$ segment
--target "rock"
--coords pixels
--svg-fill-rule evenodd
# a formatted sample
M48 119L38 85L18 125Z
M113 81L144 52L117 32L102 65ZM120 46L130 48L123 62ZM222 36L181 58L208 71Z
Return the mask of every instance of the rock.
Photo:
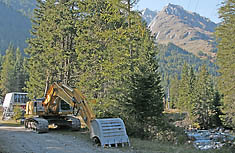
M225 129L223 128L219 128L219 132L221 133L225 131Z
M222 128L216 128L218 129L206 130L189 131L185 131L189 139L189 141L193 141L193 145L197 148L201 150L214 149L220 148L226 144L230 144L231 146L232 142L230 141L234 140L234 137L230 135L228 131L224 132L226 131ZM233 142L234 144L235 146L235 142Z

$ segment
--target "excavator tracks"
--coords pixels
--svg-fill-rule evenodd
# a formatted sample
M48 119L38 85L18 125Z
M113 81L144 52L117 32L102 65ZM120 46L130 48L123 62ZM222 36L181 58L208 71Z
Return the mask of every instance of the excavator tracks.
M34 117L35 118L30 118L26 119L24 124L26 129L28 129L32 130L37 133L47 133L48 131L48 122L47 120L42 118Z
M40 133L47 133L49 129L48 128L49 123L50 125L54 124L60 126L65 126L69 127L72 131L77 131L81 129L81 124L80 120L74 117L70 116L65 116L67 117L53 118L42 118L38 117L30 118L26 119L24 123L26 129L29 129L35 132Z

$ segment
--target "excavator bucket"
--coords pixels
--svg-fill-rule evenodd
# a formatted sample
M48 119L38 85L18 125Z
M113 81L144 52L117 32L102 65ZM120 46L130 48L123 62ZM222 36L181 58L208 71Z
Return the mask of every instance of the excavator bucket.
M110 147L114 146L116 147L120 145L123 147L126 143L126 145L130 146L129 138L128 138L123 120L119 118L110 118L108 119L96 119L91 122L91 139L95 141L97 143L101 143L99 144L103 147Z

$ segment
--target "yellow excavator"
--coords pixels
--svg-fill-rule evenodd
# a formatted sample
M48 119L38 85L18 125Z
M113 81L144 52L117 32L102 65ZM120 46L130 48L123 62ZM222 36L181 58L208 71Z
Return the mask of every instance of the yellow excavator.
M30 129L38 133L43 133L48 132L49 125L52 125L60 127L63 126L69 127L73 130L80 130L81 126L80 120L74 116L80 115L86 124L90 132L90 137L94 142L99 144L104 147L106 146L110 147L113 146L117 147L118 146L130 145L123 120L119 118L97 119L88 103L89 102L81 92L76 88L72 88L64 84L60 83L54 82L47 90L45 98L27 102L26 107L26 118L24 124L26 129Z

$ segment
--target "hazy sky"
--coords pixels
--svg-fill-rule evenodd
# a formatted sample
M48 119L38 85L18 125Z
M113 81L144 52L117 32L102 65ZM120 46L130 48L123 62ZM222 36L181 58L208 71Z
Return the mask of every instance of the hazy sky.
M170 3L183 6L183 8L189 11L198 13L202 16L206 17L210 19L214 22L218 23L220 20L218 17L218 9L221 5L221 2L225 1L223 0L140 0L136 7L137 7L138 10L142 10L144 8L148 8L152 10L157 10L159 11L163 9L163 7Z

